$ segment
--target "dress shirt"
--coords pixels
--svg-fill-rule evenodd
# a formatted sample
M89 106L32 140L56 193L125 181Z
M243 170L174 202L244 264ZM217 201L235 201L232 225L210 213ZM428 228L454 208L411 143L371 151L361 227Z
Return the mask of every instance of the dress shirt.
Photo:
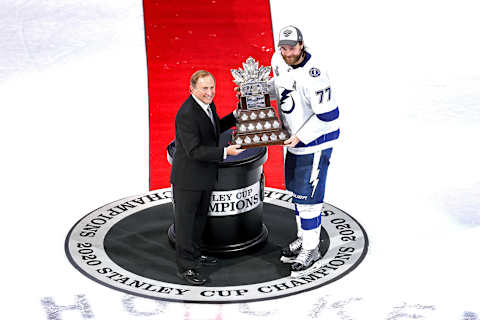
M214 119L210 118L210 117L208 110L209 107L211 109L209 104L206 104L199 99L193 94L192 95L192 96L194 99L201 107L207 115L212 121L214 121ZM223 160L227 158L227 153L226 148L224 148L223 156ZM212 127L213 125L215 130L215 126L214 123L212 123ZM212 117L213 117L213 111L211 111Z

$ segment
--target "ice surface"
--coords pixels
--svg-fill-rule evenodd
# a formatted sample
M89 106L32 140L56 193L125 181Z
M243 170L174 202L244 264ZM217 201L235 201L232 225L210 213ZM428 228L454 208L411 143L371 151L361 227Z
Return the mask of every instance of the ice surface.
M480 179L478 141L480 134L480 75L477 9L473 1L438 2L424 1L304 1L294 5L289 1L271 1L275 40L281 27L292 23L302 30L307 46L320 57L329 73L342 117L342 138L332 157L325 200L354 216L365 228L370 238L369 252L364 262L351 274L327 286L303 294L265 302L227 305L188 305L147 300L128 296L96 284L73 269L64 256L62 243L73 222L108 201L134 194L148 188L147 86L141 0L80 1L10 0L0 2L0 104L2 223L2 269L4 292L0 313L3 319L43 319L49 296L59 305L68 306L87 299L95 319L305 319L478 319L480 315L478 295L480 260ZM61 311L58 319L83 319L79 310Z

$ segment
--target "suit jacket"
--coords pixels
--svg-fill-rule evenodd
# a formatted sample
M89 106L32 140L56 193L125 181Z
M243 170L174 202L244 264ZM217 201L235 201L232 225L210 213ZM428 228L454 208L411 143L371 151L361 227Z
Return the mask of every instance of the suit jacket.
M220 120L217 114L213 101L210 105L216 125L216 131L209 117L199 104L190 95L180 108L175 119L175 146L176 150L173 159L170 181L175 187L190 190L203 190L212 189L216 182L218 175L218 165L223 159L224 148L219 145L219 137L220 133L234 126L236 122L233 112Z

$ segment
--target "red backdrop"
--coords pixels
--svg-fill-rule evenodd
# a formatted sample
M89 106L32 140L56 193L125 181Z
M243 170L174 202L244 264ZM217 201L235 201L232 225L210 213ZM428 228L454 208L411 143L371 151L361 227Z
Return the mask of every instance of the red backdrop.
M268 0L233 1L207 0L184 1L144 0L144 8L149 90L150 160L150 190L169 186L170 166L166 158L166 147L174 138L174 120L177 110L189 94L188 88L190 75L198 69L204 69L212 73L216 79L216 95L214 100L220 117L230 113L235 107L237 102L233 89L235 85L229 69L241 67L241 63L251 56L262 65L268 66L274 50L270 9ZM281 146L269 147L269 158L264 167L267 186L283 188L283 166Z

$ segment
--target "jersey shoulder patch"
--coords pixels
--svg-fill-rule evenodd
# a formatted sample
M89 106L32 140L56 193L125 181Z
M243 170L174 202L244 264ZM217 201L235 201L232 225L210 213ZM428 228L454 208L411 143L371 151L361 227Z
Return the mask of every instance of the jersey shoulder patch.
M316 78L314 77L319 77L321 75L321 71L317 68L315 67L311 67L309 70L309 74L310 76Z
M320 61L314 55L310 53L310 58L308 62L306 64L304 68L304 72L309 75L306 77L316 78L321 77L322 73L320 66Z

